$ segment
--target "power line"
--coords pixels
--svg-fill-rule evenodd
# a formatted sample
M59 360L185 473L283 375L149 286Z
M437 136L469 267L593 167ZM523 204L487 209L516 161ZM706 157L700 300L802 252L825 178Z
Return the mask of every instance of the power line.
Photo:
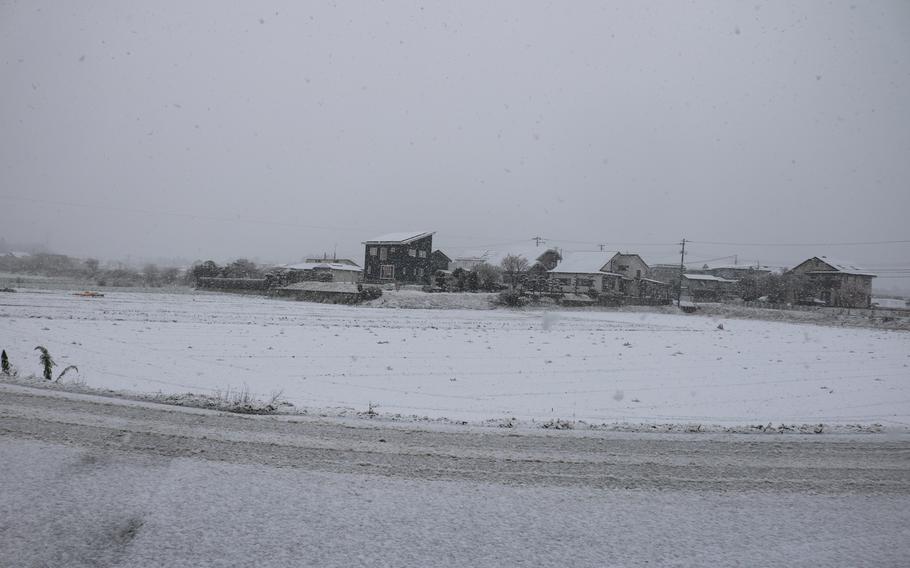
M353 232L378 231L382 229L333 225L315 225L255 218L227 217L179 211L152 210L148 209L52 200L6 194L0 194L4 198L32 203L147 215L180 217L195 220L203 220L226 223L243 223L303 229L311 229ZM815 247L838 246L873 246L903 244L910 244L910 239L900 240L813 243L757 243L686 240L687 244L715 246L769 247ZM587 245L603 250L603 241L588 241L538 236L532 239L524 239L478 235L460 235L447 233L445 237L469 239L485 238L504 241L493 244L471 245L475 248L502 246L534 241ZM616 247L664 247L679 246L679 242L611 242L610 245Z
M829 246L860 246L875 245L898 244L906 244L910 243L910 239L906 240L872 241L858 242L840 242L818 243L754 243L732 242L696 241L688 241L694 244L728 246L760 246L764 247L787 246L796 246L807 247L812 246L816 247Z
M553 237L540 237L546 241L573 244L588 245L599 248L603 246L663 246L661 247L677 246L681 243L677 242L626 242L610 241L607 243L600 241L587 241L575 240Z
M686 264L705 263L711 262L728 259L733 259L736 255L728 255L726 256L707 259L702 259L688 260Z

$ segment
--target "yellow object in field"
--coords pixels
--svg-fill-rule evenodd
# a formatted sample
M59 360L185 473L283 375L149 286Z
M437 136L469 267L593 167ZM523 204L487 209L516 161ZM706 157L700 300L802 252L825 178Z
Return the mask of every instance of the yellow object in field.
M84 297L104 297L104 294L98 292L85 290L87 291L83 291L75 293L74 294L74 295Z

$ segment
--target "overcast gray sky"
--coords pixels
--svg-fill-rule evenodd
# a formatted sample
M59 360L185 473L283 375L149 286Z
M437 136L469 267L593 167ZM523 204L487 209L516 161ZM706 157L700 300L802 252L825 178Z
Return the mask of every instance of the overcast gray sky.
M910 266L910 244L811 247L753 245L910 240L910 2L893 2L367 2L52 2L0 1L0 204L0 235L10 242L42 242L61 253L108 258L251 258L287 262L318 251L362 257L361 241L380 233L413 229L436 230L435 245L453 251L544 236L567 248L592 249L598 245L640 251L651 263L678 258L679 238L743 245L691 244L692 259L738 254L740 259L792 265L806 255L829 254L879 267Z

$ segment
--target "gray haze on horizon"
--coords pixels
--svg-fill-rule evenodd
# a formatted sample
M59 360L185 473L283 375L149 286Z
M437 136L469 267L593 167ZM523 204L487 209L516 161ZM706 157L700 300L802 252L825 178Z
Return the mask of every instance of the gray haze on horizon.
M690 260L739 255L740 262L790 265L815 254L828 254L878 268L910 266L910 245L816 246L754 246L758 243L832 243L907 240L910 189L910 2L660 2L332 3L310 2L18 2L0 1L0 171L1 235L9 242L40 242L56 252L106 258L251 258L284 263L324 251L363 260L360 242L378 234L409 229L436 230L435 245L453 253L543 236L568 250L620 249L638 251L650 262L678 261L678 239L693 239ZM876 287L910 286L908 279L878 279Z

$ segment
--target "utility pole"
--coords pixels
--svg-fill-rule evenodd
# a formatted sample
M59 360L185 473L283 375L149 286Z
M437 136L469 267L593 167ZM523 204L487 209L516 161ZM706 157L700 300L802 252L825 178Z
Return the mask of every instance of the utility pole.
M600 245L599 243L599 248L602 253L604 251L605 243L601 243Z
M535 246L538 247L539 247L541 242L545 240L543 238L539 236L532 237L532 240L536 241L535 242Z
M683 275L685 271L684 263L686 239L684 237L681 242L681 252L679 280L679 284L677 292L677 306L680 307L681 305L681 296Z

